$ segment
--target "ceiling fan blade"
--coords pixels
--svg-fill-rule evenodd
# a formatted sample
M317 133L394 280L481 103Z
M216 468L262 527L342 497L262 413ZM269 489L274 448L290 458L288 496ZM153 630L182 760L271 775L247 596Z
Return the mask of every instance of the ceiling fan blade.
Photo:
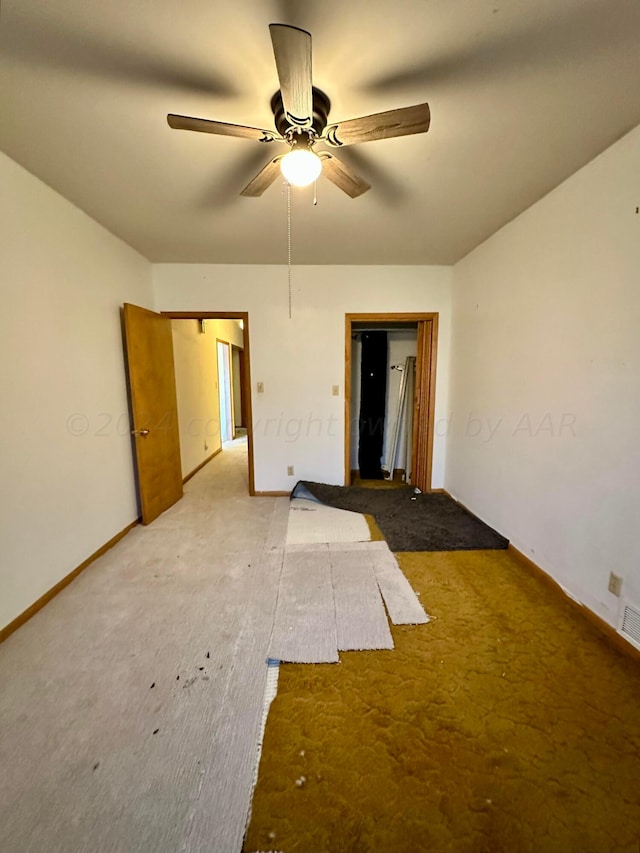
M350 197L354 199L370 189L370 185L349 167L329 152L323 151L317 154L321 158L323 166L322 174Z
M430 110L427 103L414 106L392 110L342 122L328 127L323 136L330 145L339 146L426 132L429 128L430 122Z
M292 126L306 128L313 125L312 82L312 59L311 36L307 31L283 24L270 24L269 26L285 113L286 118Z
M167 119L169 126L173 128L214 134L219 135L245 138L263 142L270 142L282 139L274 132L257 128L191 117L172 114L168 114Z
M241 195L245 197L260 197L268 187L281 175L280 164L283 155L279 155L269 162L263 168L242 191Z

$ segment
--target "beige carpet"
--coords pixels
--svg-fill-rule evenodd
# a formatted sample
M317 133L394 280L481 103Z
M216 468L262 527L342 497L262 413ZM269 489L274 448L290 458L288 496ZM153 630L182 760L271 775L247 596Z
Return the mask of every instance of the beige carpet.
M184 498L147 528L138 526L0 647L0 853L235 853L240 850L251 797L262 725L269 648L280 625L287 639L317 644L328 625L331 659L337 660L338 645L390 647L392 642L379 588L384 588L387 607L421 607L396 565L385 567L396 579L382 584L377 574L384 542L291 545L285 551L296 560L283 568L289 513L289 499L248 497L246 439L231 444L187 484ZM308 566L322 554L324 610L319 608ZM363 516L355 516L367 538L379 535ZM283 594L290 579L290 600ZM275 656L288 658L281 647Z
M185 498L148 528L138 527L80 576L36 616L0 646L0 852L5 853L179 853L190 851L229 853L240 849L251 792L267 671L265 660L275 607L288 509L287 498L248 498L246 444L238 443L225 450L187 484Z

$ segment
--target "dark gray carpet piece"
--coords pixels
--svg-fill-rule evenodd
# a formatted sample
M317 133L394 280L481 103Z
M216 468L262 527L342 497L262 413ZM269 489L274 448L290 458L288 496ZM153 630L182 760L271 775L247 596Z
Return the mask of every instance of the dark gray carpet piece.
M509 541L487 525L447 495L428 493L415 495L412 487L393 489L376 489L334 486L301 480L292 493L295 498L299 484L321 502L341 509L372 515L377 523L392 551L443 551L493 549L506 549Z

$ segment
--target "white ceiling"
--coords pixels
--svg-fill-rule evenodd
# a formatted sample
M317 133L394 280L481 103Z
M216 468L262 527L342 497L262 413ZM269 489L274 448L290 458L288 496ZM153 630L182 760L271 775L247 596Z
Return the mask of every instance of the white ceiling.
M355 201L321 179L315 208L310 190L293 190L293 262L300 264L451 264L640 122L640 0L261 0L3 0L0 18L0 148L146 256L157 262L286 263L286 194L279 180L260 198L241 198L238 193L278 149L248 140L171 130L165 121L168 112L271 128L269 100L278 86L268 27L269 22L292 23L312 32L314 83L331 97L333 121L429 101L433 120L428 134L360 144L337 152L374 187Z

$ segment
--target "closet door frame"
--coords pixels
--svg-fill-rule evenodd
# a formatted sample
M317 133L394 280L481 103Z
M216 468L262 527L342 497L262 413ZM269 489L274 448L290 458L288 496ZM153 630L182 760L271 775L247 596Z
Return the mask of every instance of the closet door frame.
M435 398L438 324L439 313L351 313L345 315L344 445L345 485L351 485L351 404L352 328L354 323L370 322L375 324L406 322L416 323L418 330L413 421L413 460L410 484L426 492L431 491L433 455Z

